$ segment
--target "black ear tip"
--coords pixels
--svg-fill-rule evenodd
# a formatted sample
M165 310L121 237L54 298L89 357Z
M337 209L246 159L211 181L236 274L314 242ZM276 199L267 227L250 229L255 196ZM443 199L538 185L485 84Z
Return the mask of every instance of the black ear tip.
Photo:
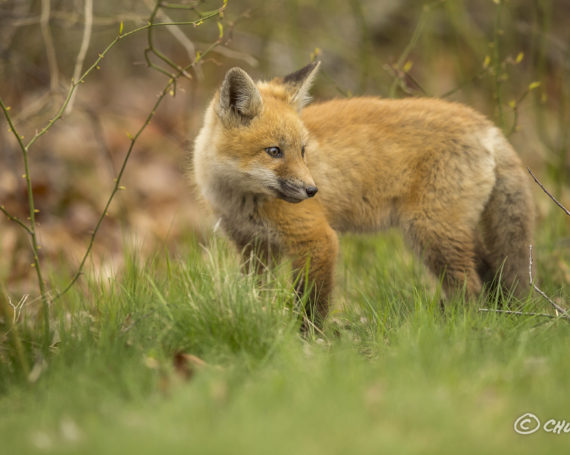
M310 74L321 64L320 60L315 60L297 71L288 75L283 78L283 82L287 84L295 84L304 81L307 77Z
M320 60L315 60L313 61L304 67L305 68L308 70L312 70L317 67L320 63Z
M320 67L321 63L321 61L319 60L314 60L305 67L308 69L308 73L312 72Z

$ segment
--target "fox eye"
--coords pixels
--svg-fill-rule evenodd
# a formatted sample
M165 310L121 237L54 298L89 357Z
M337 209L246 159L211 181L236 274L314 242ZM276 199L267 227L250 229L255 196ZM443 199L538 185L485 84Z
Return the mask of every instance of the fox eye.
M276 146L271 146L273 147L269 147L265 148L266 153L270 155L273 158L280 158L283 156L282 152L280 148Z
M305 146L303 145L301 150L301 154L304 159L305 153Z

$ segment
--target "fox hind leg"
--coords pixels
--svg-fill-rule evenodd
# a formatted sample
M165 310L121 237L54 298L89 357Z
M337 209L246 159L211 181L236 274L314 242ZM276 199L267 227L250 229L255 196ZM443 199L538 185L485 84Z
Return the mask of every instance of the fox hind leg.
M483 236L491 267L495 274L500 276L502 288L507 292L514 291L515 295L520 298L524 297L528 291L529 246L532 242L533 221L534 217L532 201L525 173L518 167L498 174L497 183L483 212L481 221Z
M470 232L464 231L454 226L435 223L431 220L423 221L417 220L410 223L406 232L406 237L412 248L420 254L428 268L438 277L442 277L443 288L447 296L460 292L464 289L469 298L476 297L481 293L482 287L481 279L478 272L478 260L476 250L476 242L475 235Z

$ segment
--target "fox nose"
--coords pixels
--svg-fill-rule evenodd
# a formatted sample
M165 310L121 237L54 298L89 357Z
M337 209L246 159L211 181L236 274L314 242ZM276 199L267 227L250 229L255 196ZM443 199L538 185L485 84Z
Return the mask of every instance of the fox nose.
M318 192L318 188L315 186L309 186L305 188L306 193L308 197L313 197Z

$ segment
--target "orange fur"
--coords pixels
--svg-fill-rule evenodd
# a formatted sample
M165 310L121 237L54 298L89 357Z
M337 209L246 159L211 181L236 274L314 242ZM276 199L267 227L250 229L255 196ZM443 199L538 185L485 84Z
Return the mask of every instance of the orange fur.
M316 103L305 108L309 87L319 65L312 64L285 78L255 84L243 70L231 69L206 113L204 125L195 142L194 175L199 188L229 236L248 256L253 252L265 263L274 255L282 254L290 257L296 270L301 271L308 262L309 279L313 284L310 299L315 318L320 322L327 314L338 247L336 232L371 232L394 226L399 227L410 245L436 275L442 276L446 293L465 287L469 295L479 295L484 281L491 281L502 266L503 284L522 295L526 290L526 252L532 237L533 211L529 186L519 158L501 132L482 115L465 106L434 99L403 99L357 98ZM282 156L270 156L267 147L278 147ZM313 186L318 187L318 195L310 194ZM298 290L305 293L305 283L301 283Z

